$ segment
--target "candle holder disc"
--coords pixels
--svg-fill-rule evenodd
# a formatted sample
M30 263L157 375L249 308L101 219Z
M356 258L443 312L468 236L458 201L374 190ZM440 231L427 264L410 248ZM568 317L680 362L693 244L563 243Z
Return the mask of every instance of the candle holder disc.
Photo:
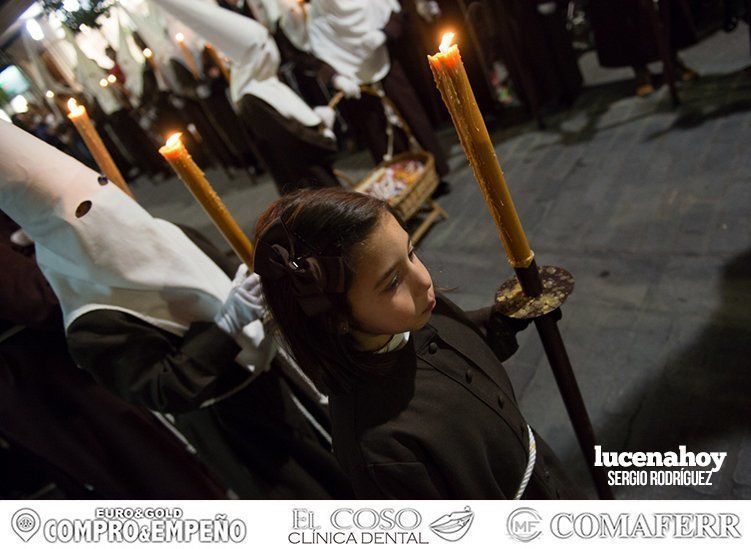
M573 276L563 268L555 266L543 266L538 269L542 285L542 292L536 296L532 296L525 294L517 276L504 282L497 291L495 297L495 309L505 316L520 319L534 319L549 313L561 307L573 291L575 282Z

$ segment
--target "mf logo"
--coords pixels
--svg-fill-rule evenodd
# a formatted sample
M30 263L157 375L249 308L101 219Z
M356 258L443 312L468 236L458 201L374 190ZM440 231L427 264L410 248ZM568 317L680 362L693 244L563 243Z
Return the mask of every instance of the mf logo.
M533 509L525 507L517 509L510 514L507 520L507 530L509 535L516 540L523 542L528 542L537 538L541 533L541 516Z

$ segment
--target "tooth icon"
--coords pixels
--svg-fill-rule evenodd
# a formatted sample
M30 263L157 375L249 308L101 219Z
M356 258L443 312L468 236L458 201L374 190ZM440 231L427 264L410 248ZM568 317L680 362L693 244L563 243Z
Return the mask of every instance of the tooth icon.
M444 515L429 525L431 530L438 536L447 541L455 542L461 539L468 531L474 519L474 512L467 506L464 511L456 512Z
M11 525L13 530L24 542L28 542L37 532L40 526L40 520L39 516L33 509L23 508L16 511L12 518Z

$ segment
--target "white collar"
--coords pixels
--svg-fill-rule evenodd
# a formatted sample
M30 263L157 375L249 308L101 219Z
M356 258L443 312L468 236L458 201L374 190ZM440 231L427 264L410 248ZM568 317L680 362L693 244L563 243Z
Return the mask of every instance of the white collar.
M410 331L402 333L394 334L388 342L382 347L375 352L375 354L382 354L397 350L401 348L409 342Z

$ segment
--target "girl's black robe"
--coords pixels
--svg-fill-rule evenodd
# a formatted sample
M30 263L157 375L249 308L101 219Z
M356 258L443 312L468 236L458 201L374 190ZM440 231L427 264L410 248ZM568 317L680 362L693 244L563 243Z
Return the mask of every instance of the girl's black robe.
M517 349L513 331L496 335L495 354L488 345L481 327L444 296L438 294L438 302L428 325L412 333L406 346L390 353L369 356L377 361L379 373L366 376L347 391L333 392L330 396L334 451L353 485L357 497L371 499L509 499L514 497L527 466L529 446L527 424L520 411L510 382L499 358L507 358ZM567 479L561 464L539 435L535 434L537 445L537 458L532 477L523 497L530 499L570 499L581 497ZM473 314L483 324L489 317L489 308Z

